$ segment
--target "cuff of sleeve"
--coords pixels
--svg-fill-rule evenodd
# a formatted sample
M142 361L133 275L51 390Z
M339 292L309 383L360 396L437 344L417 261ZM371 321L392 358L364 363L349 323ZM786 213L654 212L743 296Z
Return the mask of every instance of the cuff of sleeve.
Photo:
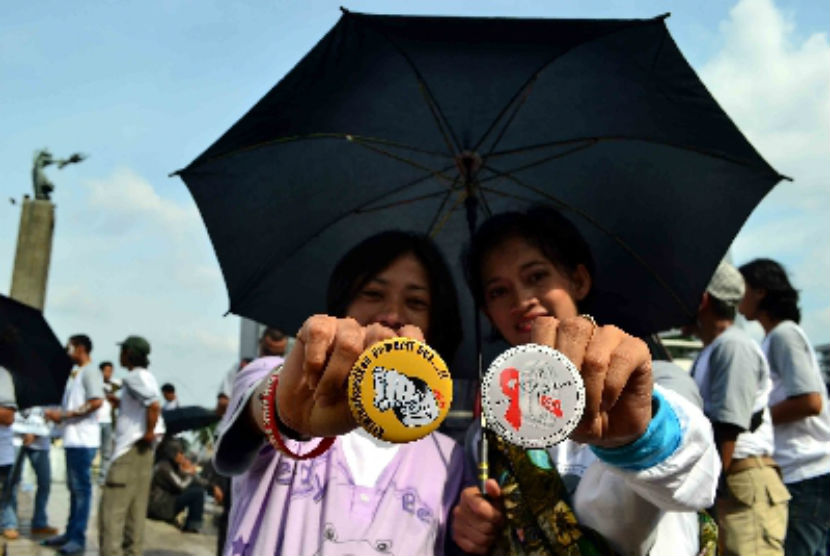
M662 462L675 452L682 440L682 433L679 421L673 409L659 392L653 391L653 400L657 408L644 434L634 442L624 446L613 448L604 448L591 446L591 449L600 460L620 468L631 471L640 471L654 466Z

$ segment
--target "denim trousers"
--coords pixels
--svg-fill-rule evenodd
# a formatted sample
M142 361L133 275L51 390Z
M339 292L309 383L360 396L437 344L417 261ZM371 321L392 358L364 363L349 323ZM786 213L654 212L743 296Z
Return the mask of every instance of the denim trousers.
M70 493L70 511L65 534L67 541L73 541L85 547L85 537L92 501L91 465L98 448L68 447L65 450L66 458L66 479L67 487Z
M792 495L789 505L789 518L785 542L785 554L790 555L824 556L828 544L830 533L830 473L792 483L785 484Z
M13 469L9 482L10 491L0 506L0 529L17 529L19 525L17 517L17 496L23 468L26 459L28 459L35 473L37 484L34 512L31 525L32 529L48 527L48 520L46 511L51 487L51 476L50 451L34 449L22 446L23 456L16 460L20 464Z

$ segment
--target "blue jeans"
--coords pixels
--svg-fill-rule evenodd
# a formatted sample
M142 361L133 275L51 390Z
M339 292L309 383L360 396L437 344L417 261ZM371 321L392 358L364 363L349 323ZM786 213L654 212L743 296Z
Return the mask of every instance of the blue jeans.
M827 548L828 538L830 534L830 480L830 473L786 485L792 496L789 502L789 517L785 545L785 555L823 556Z
M17 508L17 493L26 457L32 466L36 476L37 486L34 511L31 525L32 529L48 527L48 521L46 512L51 485L51 467L49 458L50 450L39 450L26 447L22 447L23 455L19 460L19 466L14 468L9 481L11 489L2 504L2 515L0 515L0 529L18 529Z
M13 475L14 467L12 463L8 465L0 466L0 532L9 529L16 529L17 526L15 510L11 508L13 495Z
M98 448L68 447L65 449L66 459L66 481L70 494L70 511L65 535L67 541L73 541L85 547L85 535L90 512L92 494L91 471L91 465Z

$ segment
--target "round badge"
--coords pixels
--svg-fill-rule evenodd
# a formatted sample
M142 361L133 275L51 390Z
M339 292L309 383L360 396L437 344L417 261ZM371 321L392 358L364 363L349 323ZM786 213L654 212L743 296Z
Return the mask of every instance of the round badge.
M422 342L401 337L374 343L359 356L348 377L348 394L351 411L357 423L377 438L396 443L402 443L420 439L436 429L447 415L452 401L452 381L445 362L431 347Z
M542 448L554 445L567 438L580 421L585 406L585 394L583 382L578 371L571 361L560 352L549 347L537 344L524 344L507 350L494 360L488 369L482 384L482 404L488 428L509 442L525 448Z

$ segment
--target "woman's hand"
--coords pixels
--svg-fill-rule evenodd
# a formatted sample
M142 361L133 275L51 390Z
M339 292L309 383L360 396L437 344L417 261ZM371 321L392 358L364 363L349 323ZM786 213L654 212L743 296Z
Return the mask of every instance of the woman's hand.
M585 387L586 401L583 417L570 438L576 441L608 448L625 445L639 438L645 431L652 417L652 377L650 353L645 343L613 326L595 326L588 318L576 317L561 320L551 317L539 317L533 321L530 341L555 348L569 358L580 371Z
M297 342L286 360L279 377L277 392L277 410L281 421L293 430L308 436L332 436L346 433L358 426L351 414L347 398L347 381L349 373L360 355L366 348L379 341L399 336L423 341L423 335L418 327L405 326L397 333L391 329L378 324L362 326L352 318L340 319L325 315L316 315L307 319L297 335Z
M453 510L452 530L453 538L459 548L468 553L477 554L488 554L501 532L504 525L504 516L502 508L501 492L496 480L488 479L485 485L488 497L484 498L477 486L466 487L461 493L458 504Z

